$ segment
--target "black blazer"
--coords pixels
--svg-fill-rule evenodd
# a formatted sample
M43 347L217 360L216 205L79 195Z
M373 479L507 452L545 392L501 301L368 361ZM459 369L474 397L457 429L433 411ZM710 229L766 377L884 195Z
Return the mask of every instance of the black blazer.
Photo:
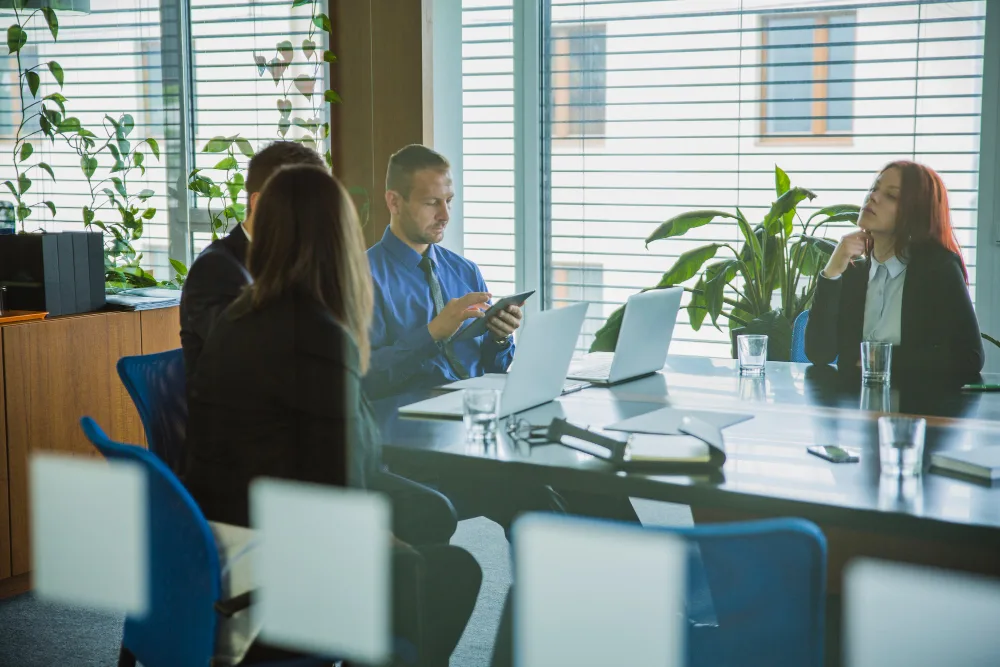
M212 243L202 252L190 268L183 287L180 305L181 330L180 335L184 354L186 375L189 381L194 373L198 359L212 326L221 314L253 280L245 267L249 246L249 242L240 224L227 236Z
M904 280L901 310L901 342L893 351L892 372L928 372L948 374L967 382L982 370L985 358L979 327L958 256L938 243L930 242L911 248ZM820 276L805 335L806 355L813 364L829 364L837 358L840 367L855 367L859 362L870 262L857 261L846 270L839 280L829 280Z
M266 476L334 485L364 486L368 467L378 460L376 426L361 390L358 349L352 337L320 303L301 293L291 293L260 309L252 310L248 292L239 298L222 314L206 341L189 388L189 419L187 433L187 463L183 481L209 520L248 525L248 488L252 478Z

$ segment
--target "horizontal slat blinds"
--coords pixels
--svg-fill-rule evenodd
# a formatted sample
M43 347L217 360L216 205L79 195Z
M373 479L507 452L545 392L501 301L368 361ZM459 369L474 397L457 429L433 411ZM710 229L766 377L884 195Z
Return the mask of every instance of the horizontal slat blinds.
M661 222L688 209L741 209L753 223L760 220L774 199L774 165L782 166L795 184L814 190L820 197L800 209L803 219L819 207L839 203L860 204L878 169L893 159L911 159L930 165L942 175L950 191L953 218L975 288L978 163L985 1L898 1L870 2L767 0L550 1L543 69L548 82L549 123L544 129L552 155L549 186L551 247L548 265L553 301L591 300L590 333L633 292L655 284L680 254L711 241L739 242L737 228L719 221L644 249L643 239ZM728 332L707 325L695 333L682 309L671 350L675 353L729 355ZM845 229L830 227L825 234L836 239ZM585 335L579 345L588 347L592 339Z
M117 119L123 112L132 115L136 126L128 138L133 143L150 136L164 145L164 108L160 65L161 39L160 3L154 0L91 0L89 14L58 11L58 40L54 42L43 20L32 21L21 57L25 67L41 65L38 98L59 92L67 98L66 112L100 137L107 138L102 125L105 113ZM25 165L42 161L52 166L56 181L35 167L27 173L32 182L26 198L28 204L49 200L56 206L55 216L44 205L33 208L26 230L66 231L83 229L82 208L91 203L90 191L76 152L60 138L54 144L40 134L30 139L34 152ZM133 245L146 255L142 265L160 279L170 278L167 260L167 192L165 156L159 162L146 150L146 176L135 171L126 184L130 193L149 188L155 193L145 204L158 210L155 216L144 224L144 236ZM0 181L14 180L14 137L22 118L17 83L15 56L0 51ZM95 185L110 177L114 159L105 151L92 181ZM56 60L64 70L64 85L61 89L44 63ZM1 10L0 23L4 31L16 22L11 10ZM99 211L97 219L107 220L120 216L112 210ZM36 118L21 133L30 133L40 129ZM6 188L0 188L0 201L14 201ZM34 101L25 85L25 106ZM97 203L105 203L108 199L101 193ZM97 188L113 187L110 181Z
M497 295L513 293L515 284L514 159L514 119L513 0L462 0L463 180L464 234L465 255L479 265L490 290Z
M328 35L313 24L313 8L309 3L295 8L291 0L191 0L191 17L195 158L195 165L216 182L225 181L225 172L211 169L224 158L224 154L202 152L210 139L217 136L230 137L239 133L255 151L278 139L303 139L310 135L309 125L328 121L323 93L326 89L327 67L322 61ZM205 225L192 224L195 254L211 240L210 230ZM238 149L235 154L245 174L246 159ZM195 205L203 209L207 202L199 196ZM326 151L325 141L316 146L320 155ZM326 3L319 3L316 12L325 12ZM256 56L263 59L263 71L258 66ZM194 215L196 221L205 219Z

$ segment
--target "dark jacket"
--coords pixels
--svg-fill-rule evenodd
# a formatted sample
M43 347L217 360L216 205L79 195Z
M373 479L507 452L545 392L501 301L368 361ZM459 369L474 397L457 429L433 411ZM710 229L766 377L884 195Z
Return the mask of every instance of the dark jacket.
M247 293L235 301L220 317L204 345L189 390L190 413L187 434L187 464L184 482L209 520L248 525L248 487L253 478L265 476L342 486L364 486L368 468L378 459L376 431L371 411L362 394L358 350L352 336L312 297L296 292L254 311Z
M241 224L225 237L210 244L199 256L190 268L183 287L180 305L181 333L181 342L184 354L186 375L189 381L194 373L198 359L212 326L222 313L252 281L246 266L249 243Z
M929 242L910 248L904 281L901 309L901 342L893 349L892 372L942 373L959 378L975 377L983 368L985 357L978 322L963 274L959 256L937 243ZM813 364L829 364L836 358L840 367L855 367L859 362L870 261L857 261L846 270L839 280L829 280L820 276L805 335L806 355Z

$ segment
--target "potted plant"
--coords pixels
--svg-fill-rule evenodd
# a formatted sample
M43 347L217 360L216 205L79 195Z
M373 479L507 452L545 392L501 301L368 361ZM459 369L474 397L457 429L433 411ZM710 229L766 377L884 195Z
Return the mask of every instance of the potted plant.
M681 285L692 295L686 311L692 328L699 331L707 316L718 329L720 317L728 321L733 341L740 332L769 335L768 357L773 360L788 360L790 356L792 325L796 317L810 306L816 287L817 274L825 265L836 244L830 240L816 235L820 228L833 222L857 222L860 206L841 204L822 208L803 221L796 210L801 201L814 199L816 194L804 188L792 187L788 175L777 165L775 171L776 199L761 222L752 225L738 207L734 213L716 210L700 210L683 213L664 222L645 240L646 246L656 241L679 237L691 230L708 224L717 219L735 220L741 232L742 244L712 243L683 253L652 290ZM596 334L591 351L614 351L624 311L624 306L614 312ZM725 257L706 265L721 254Z

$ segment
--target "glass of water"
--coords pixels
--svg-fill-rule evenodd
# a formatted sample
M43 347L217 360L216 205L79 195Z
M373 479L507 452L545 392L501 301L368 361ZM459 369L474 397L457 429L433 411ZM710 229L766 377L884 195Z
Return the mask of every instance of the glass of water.
M926 424L925 419L899 416L882 416L878 421L881 474L892 476L915 476L921 474L922 469Z
M490 442L495 441L498 428L501 391L492 389L463 389L464 421L468 441L475 442Z
M738 335L737 340L737 345L740 374L748 376L762 376L765 372L765 364L767 356L768 335Z
M878 384L888 384L890 380L892 349L891 343L871 341L862 341L861 346L861 356L862 376L863 382Z

